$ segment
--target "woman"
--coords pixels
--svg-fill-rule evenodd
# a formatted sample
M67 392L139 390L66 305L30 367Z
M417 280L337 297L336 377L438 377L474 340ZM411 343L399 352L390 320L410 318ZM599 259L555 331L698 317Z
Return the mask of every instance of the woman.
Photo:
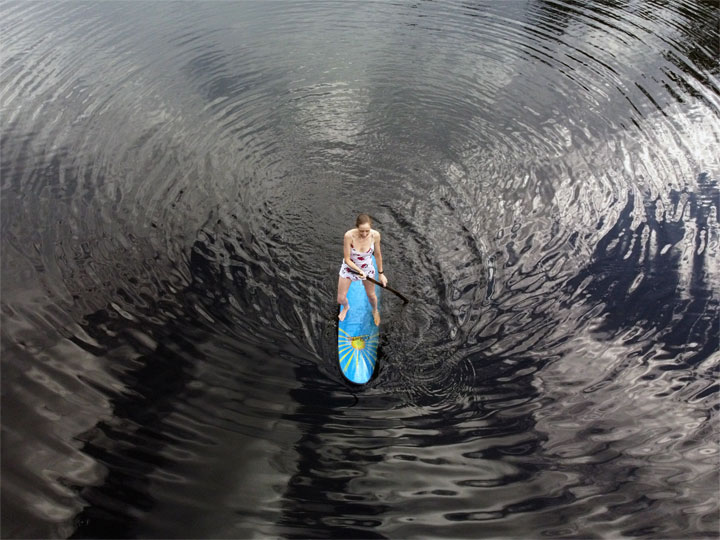
M372 263L372 255L374 254L378 266L379 280L383 287L388 283L383 271L383 263L380 243L381 239L380 233L372 229L372 219L366 214L359 214L356 220L356 228L347 231L344 236L344 259L339 273L338 288L338 302L342 307L339 317L340 321L344 320L350 307L347 298L347 293L352 281L362 280L369 300L373 310L373 318L376 325L380 325L380 316L377 307L377 300L374 284L366 279L366 277L375 278L375 269Z

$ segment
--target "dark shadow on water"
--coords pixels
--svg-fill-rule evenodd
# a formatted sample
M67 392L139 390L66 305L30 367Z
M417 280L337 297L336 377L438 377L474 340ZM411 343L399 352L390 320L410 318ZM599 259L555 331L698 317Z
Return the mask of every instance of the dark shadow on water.
M232 339L237 339L238 350L245 351L244 340L253 343L265 340L260 323L255 320L253 304L268 305L269 300L258 286L266 284L265 294L270 295L290 314L293 300L272 287L272 280L258 263L240 258L227 238L204 231L191 250L188 267L190 284L178 292L168 282L155 298L144 297L144 306L133 303L133 296L120 289L115 293L125 301L133 318L121 317L110 308L99 310L85 317L84 331L100 346L89 351L107 359L111 377L119 382L120 389L103 386L97 377L84 377L82 381L107 396L113 415L77 438L82 444L79 450L105 467L106 475L101 484L92 486L71 486L87 505L75 518L73 538L127 538L142 537L153 528L153 511L157 503L150 491L153 486L152 473L158 469L172 470L176 462L163 451L173 447L178 440L195 441L203 437L196 426L192 432L165 420L187 401L206 403L209 416L219 404L211 401L202 390L194 390L191 383L196 381L195 365L201 362L211 365L213 361L198 347L215 339L214 330L198 313L198 305L219 324L232 331ZM319 392L315 389L308 392L300 392L300 396L327 408L323 396L330 393L328 387ZM315 384L321 377L315 364L300 368L298 375ZM248 364L261 364L266 358L247 358ZM76 340L78 346L89 349L87 342ZM248 517L239 514L237 521L242 524ZM228 296L233 296L236 308L231 308ZM219 493L218 505L223 504L223 494ZM267 354L259 349L251 349L256 354ZM237 260L237 264L226 265L228 260ZM231 315L232 309L245 309ZM238 315L243 315L243 325L238 320ZM231 430L245 427L230 425ZM226 528L226 524L218 524L218 529Z
M180 308L208 297L204 293L206 280L212 268L195 249L189 266L194 282L171 302L169 298L156 298L147 306L146 318L130 321L109 310L103 309L87 316L85 331L106 350L112 373L122 385L121 391L104 387L90 377L83 377L85 383L108 396L113 410L113 418L99 422L95 428L77 438L84 443L80 450L107 468L107 474L102 485L82 487L78 492L88 505L76 516L74 538L133 538L142 534L141 517L153 508L155 502L148 491L150 481L147 476L157 468L173 464L171 460L163 457L162 450L177 437L188 440L197 439L197 433L184 432L179 426L170 427L162 421L193 394L187 385L193 380L192 365L204 355L195 347L209 338L190 316L193 310ZM172 310L174 317L168 318L161 324L152 323L148 318L162 307L164 311ZM134 332L150 335L157 345L153 348L134 337ZM134 357L118 354L129 346L141 355ZM210 312L215 311L212 305L205 305ZM85 343L78 340L77 345L87 347Z
M296 368L297 379L303 383L302 387L292 391L291 396L298 405L296 412L286 418L302 428L302 436L293 446L298 459L294 467L296 471L291 478L283 495L282 514L277 524L278 529L283 538L387 538L373 529L383 524L382 516L390 509L388 505L353 493L349 485L352 480L361 476L378 459L365 453L358 453L356 448L351 445L352 437L333 437L333 429L328 429L342 410L356 406L358 402L357 394L363 393L363 387L348 386L348 393L333 392L331 384L318 384L318 371L312 367L306 366Z
M632 192L617 221L596 246L590 264L567 284L568 297L588 279L581 296L590 305L603 304L601 331L613 335L634 327L657 331L657 339L645 345L643 353L650 353L662 346L665 351L655 359L676 359L675 366L668 364L665 369L684 369L701 363L717 350L719 334L718 301L709 278L710 271L707 244L717 218L717 205L720 198L719 182L702 173L698 179L698 192L671 190L672 207L660 210L658 200L638 201ZM682 261L686 255L683 240L690 230L694 229L693 248L689 263ZM634 215L641 211L646 221L633 230Z

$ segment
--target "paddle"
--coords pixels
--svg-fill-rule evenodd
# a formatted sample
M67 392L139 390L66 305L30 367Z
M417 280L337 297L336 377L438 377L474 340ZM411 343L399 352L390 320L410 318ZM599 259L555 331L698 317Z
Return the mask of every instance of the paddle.
M366 277L366 281L367 280L388 290L396 295L402 300L404 304L407 304L409 301L404 295L388 286L384 286L378 281L370 277ZM355 274L360 275L360 273L356 271L349 267L347 268Z

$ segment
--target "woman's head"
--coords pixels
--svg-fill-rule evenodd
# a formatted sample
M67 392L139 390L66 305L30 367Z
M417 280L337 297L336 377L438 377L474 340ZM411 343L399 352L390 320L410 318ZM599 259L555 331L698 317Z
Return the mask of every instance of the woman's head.
M356 219L356 227L360 227L361 224L365 224L366 223L371 226L372 224L372 220L370 216L366 214L359 214Z
M365 214L359 214L356 219L356 227L361 237L366 237L371 233L372 220L369 215Z

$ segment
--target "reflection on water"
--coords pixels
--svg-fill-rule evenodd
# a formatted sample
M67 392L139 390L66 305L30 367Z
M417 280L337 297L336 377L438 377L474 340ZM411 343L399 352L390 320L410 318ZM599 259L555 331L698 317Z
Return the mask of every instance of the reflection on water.
M718 9L716 2L526 2L284 3L5 3L2 8L1 140L2 310L2 535L8 537L361 537L717 537L718 292L720 107ZM410 304L385 300L379 373L362 389L348 387L336 366L335 286L341 235L359 211L370 212L383 234L389 283L413 298Z

